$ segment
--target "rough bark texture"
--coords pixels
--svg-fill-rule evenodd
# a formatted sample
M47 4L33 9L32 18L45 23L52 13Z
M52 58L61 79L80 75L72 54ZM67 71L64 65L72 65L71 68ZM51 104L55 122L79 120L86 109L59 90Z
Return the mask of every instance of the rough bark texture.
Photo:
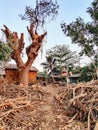
M20 72L20 76L19 80L20 78L20 83L26 85L28 85L28 80L29 76L28 78L29 70L30 69L25 68L23 70L22 68ZM22 75L22 76L21 77L21 75Z
M45 34L39 35L36 30L34 30L34 25L30 25L30 27L27 27L28 33L30 34L32 41L32 42L26 49L26 53L28 58L26 62L27 63L24 63L21 57L21 54L24 48L25 43L24 42L24 35L22 32L20 38L18 37L18 33L16 32L11 32L8 27L4 25L4 28L6 29L0 29L5 33L8 45L13 49L13 51L11 55L11 57L14 61L15 60L16 63L18 68L20 79L20 83L24 84L26 87L28 84L28 73L31 66L36 57L37 57L39 49L41 48L42 44L42 42L44 38L47 33L47 32L43 33Z

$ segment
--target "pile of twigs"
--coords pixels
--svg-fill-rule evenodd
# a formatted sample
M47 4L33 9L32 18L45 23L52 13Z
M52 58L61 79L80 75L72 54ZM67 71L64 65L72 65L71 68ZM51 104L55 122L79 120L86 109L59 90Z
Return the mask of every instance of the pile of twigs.
M71 117L71 121L76 119L76 120L84 122L87 126L88 130L93 130L98 119L98 81L92 81L94 82L86 83L87 84L80 83L76 85L70 85L66 88L61 89L55 97L62 105L63 103L63 107L66 112L66 115L70 117Z
M33 86L26 88L23 87L18 85L10 84L11 85L5 83L1 84L0 85L0 130L32 130L38 130L41 124L43 117L43 113L41 111L41 106L45 104L46 103L46 99L49 93L48 93L40 87L38 86Z
M94 130L92 129L97 130L98 128L98 121L97 123L98 117L98 81L93 81L95 82L85 83L87 84L80 83L76 85L69 85L68 87L54 86L53 85L47 89L48 86L44 87L40 86L42 85L36 84L31 86L25 87L22 85L8 84L5 82L1 82L0 85L0 130L52 130ZM50 88L52 88L51 90L56 91L51 93ZM54 97L55 94L55 99Z

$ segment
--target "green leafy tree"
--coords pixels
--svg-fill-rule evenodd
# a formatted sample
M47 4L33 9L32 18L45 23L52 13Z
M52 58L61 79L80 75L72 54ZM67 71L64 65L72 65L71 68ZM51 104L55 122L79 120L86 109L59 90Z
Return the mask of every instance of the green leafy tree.
M51 71L52 78L52 81L54 81L53 72L54 67L55 63L55 59L52 58L54 57L50 54L51 55L47 55L46 58L46 62L41 63L42 67L43 65L44 71L46 74L46 79L49 75Z
M78 44L81 48L80 56L86 55L87 56L91 59L93 64L95 68L95 70L97 70L98 60L98 0L94 0L91 5L93 5L87 9L87 11L91 17L93 21L85 23L83 19L81 17L77 18L76 19L76 20L71 23L67 25L65 22L61 23L61 26L62 30L66 36L69 36L74 44Z
M46 65L43 67L46 67L51 70L52 68L52 70L56 70L60 71L60 72L68 66L70 67L77 62L77 58L76 53L71 51L68 46L62 45L57 45L51 48L52 49L47 50L46 55L46 62L42 64Z
M92 63L89 64L89 65L82 67L81 67L79 71L80 71L80 81L85 81L86 82L92 80L96 75L96 73L94 67Z
M63 72L61 71L66 69L67 72L71 71L71 70L76 62L77 62L77 58L76 53L71 51L68 46L64 45L57 45L51 48L52 49L47 50L46 55L46 62L42 63L42 64L44 68L44 70L48 70L47 73L47 75L49 71L50 73L51 71L52 81L54 81L54 74L56 73L60 74ZM61 79L65 81L65 78ZM68 77L69 76L65 77L68 78Z
M75 62L76 64L77 58L76 53L71 51L72 50L70 50L68 45L62 45L64 44L60 45L57 45L52 48L51 49L47 51L47 55L50 55L50 53L55 60L55 67L59 69L61 71L67 67L68 66L70 66L74 64Z
M51 56L46 56L46 62L41 63L42 67L43 65L44 70L48 72L48 71L52 69L53 63L52 65L52 60L53 60Z
M12 51L12 50L7 44L2 41L0 41L0 78L5 74L5 70L4 70L6 62L10 59Z
M8 45L1 41L0 42L0 61L2 61L3 62L8 60L11 55L12 50Z

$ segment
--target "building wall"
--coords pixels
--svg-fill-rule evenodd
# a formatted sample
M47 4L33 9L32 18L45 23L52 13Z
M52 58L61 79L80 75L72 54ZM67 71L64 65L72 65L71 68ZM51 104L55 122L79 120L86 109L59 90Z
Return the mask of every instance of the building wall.
M17 83L19 82L19 76L16 69L6 69L5 71L6 75L6 79L8 82ZM37 78L37 71L29 71L29 83L35 83Z
M37 77L37 72L35 71L29 71L29 83L36 83Z
M7 69L5 70L6 76L6 80L9 82L13 82L11 83L15 82L18 82L18 77L19 77L16 70L14 69Z

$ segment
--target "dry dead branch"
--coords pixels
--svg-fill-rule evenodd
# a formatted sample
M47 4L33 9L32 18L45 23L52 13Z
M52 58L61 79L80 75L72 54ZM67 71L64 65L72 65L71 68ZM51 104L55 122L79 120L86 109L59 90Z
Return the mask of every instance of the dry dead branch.
M93 130L95 124L98 119L98 81L92 81L94 82L84 83L86 84L80 83L75 86L76 85L72 86L74 85L69 86L69 88L64 88L58 92L58 93L55 98L59 97L57 101L58 101L62 104L64 109L67 116L71 117L71 119L80 120L78 121L86 122L86 126L88 129L89 130ZM68 107L65 107L66 106Z
M54 130L97 130L98 128L98 122L97 124L98 116L98 86L94 81L94 85L93 87L93 83L89 83L85 84L81 83L75 86L70 85L68 89L68 87L56 86L57 87L52 86L50 87L48 86L44 87L41 85L37 84L30 86L26 88L19 85L12 84L8 84L5 82L1 82L0 87L0 130L22 130L20 129L27 130L47 130L45 129Z

